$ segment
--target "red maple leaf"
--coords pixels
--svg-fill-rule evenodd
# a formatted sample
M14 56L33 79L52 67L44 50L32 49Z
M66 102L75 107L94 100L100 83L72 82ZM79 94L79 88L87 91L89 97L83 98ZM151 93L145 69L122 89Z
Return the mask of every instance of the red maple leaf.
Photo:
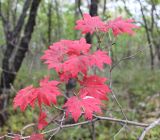
M13 101L14 108L17 108L19 106L22 111L24 111L29 104L30 106L34 107L34 103L35 103L37 97L37 93L35 88L31 85L32 86L29 86L25 88L20 90L17 94Z
M61 71L63 62L64 60L64 56L66 52L64 45L64 43L63 45L61 41L56 43L55 43L50 46L48 50L46 50L44 54L41 58L43 60L45 60L45 62L48 66L48 69L54 68L57 72Z
M49 47L49 49L45 51L45 54L40 58L43 60L45 60L45 62L48 66L49 69L53 68L58 72L59 72L63 71L62 66L63 68L63 64L67 59L68 61L68 56L78 55L85 54L89 52L89 49L91 45L86 43L86 40L83 38L79 39L81 40L74 40L76 41L70 40L62 40L59 42L55 43Z
M87 41L83 38L79 39L81 40L74 40L76 41L68 40L64 40L67 47L66 48L66 54L70 55L68 56L77 55L78 56L82 54L87 54L88 53L91 46L91 45L85 42Z
M37 99L40 107L41 106L43 102L46 105L50 106L52 104L50 103L56 104L56 97L62 94L60 92L57 87L57 85L60 83L57 81L47 81L49 80L48 78L44 78L44 79L40 81L40 87L36 88L32 87L34 86L29 86L19 91L13 101L14 108L17 108L19 106L22 111L24 111L28 105L34 107L34 104Z
M76 77L77 76L79 72L81 72L85 74L86 74L89 64L90 57L86 55L81 55L79 56L73 56L69 57L69 59L64 63L63 72L64 74L67 73L71 76L70 78ZM62 77L64 76L62 75L61 75Z
M100 107L102 104L100 100L90 96L87 96L83 97L83 96L79 98L75 96L74 96L70 98L69 98L66 103L65 103L63 107L66 108L66 117L67 115L67 118L70 113L73 118L75 122L77 122L79 118L82 114L83 113L84 113L84 117L87 119L92 119L93 115L93 113L101 113L101 109Z
M39 105L41 105L43 103L48 106L52 105L51 104L51 103L56 104L56 97L60 95L61 95L61 94L57 86L59 83L58 81L50 81L48 80L50 79L46 78L40 81L40 86L41 87L37 88L36 92L37 90L37 97Z
M45 120L47 116L45 112L41 112L39 116L38 123L38 129L40 129L40 130L44 128L44 127L48 125L48 122Z
M80 81L81 86L80 93L81 95L86 96L91 96L101 100L108 100L107 95L108 92L110 92L110 89L109 88L105 83L107 79L103 77L100 77L96 75L91 75L93 76L85 76L82 82Z
M139 27L133 24L134 20L130 19L127 19L125 20L120 17L118 18L114 20L112 20L108 22L106 27L109 29L112 29L114 37L115 36L116 36L123 33L128 33L126 34L132 35L134 33L132 29L137 28Z
M97 31L98 30L104 32L108 31L107 30L107 29L104 22L97 16L92 17L88 14L86 13L84 14L83 15L83 19L79 20L76 21L76 25L77 24L75 28L75 29L83 31L82 32L82 34L91 33L92 35L92 33Z
M90 56L90 61L89 65L92 65L90 66L95 65L99 68L102 69L104 64L106 64L110 65L112 63L111 58L106 54L108 53L100 50L99 50L95 52L91 55Z

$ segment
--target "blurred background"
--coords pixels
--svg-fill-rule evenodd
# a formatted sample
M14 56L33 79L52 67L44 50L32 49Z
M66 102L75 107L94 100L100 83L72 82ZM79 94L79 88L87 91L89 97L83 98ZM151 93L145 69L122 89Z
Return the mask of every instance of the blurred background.
M76 20L82 18L82 13L88 13L92 16L98 15L105 21L117 18L117 17L130 18L134 19L136 24L140 27L133 36L122 35L117 37L115 43L112 47L112 58L114 63L121 61L114 69L112 73L113 82L113 86L116 96L128 119L141 122L149 123L160 117L160 0L0 0L0 79L0 136L9 133L19 133L22 128L28 124L36 121L38 117L35 110L29 109L25 112L21 112L13 109L12 102L13 98L18 90L30 84L36 85L41 78L49 73L45 64L41 62L40 58L49 45L61 39L78 39L83 36L79 31L74 30ZM116 134L116 140L136 140L139 136L143 129L139 127L129 126L121 131L122 125L106 121L100 121L95 123L96 140L112 140ZM86 125L73 128L65 129L52 138L58 140L88 140L92 139L92 125ZM119 107L110 94L110 98L104 115L124 119L124 117ZM160 140L160 127L157 127L149 132L145 138L145 140ZM26 135L31 134L34 128L30 127L25 132ZM92 35L92 45L96 44L96 36ZM51 71L50 73L56 77L54 72Z

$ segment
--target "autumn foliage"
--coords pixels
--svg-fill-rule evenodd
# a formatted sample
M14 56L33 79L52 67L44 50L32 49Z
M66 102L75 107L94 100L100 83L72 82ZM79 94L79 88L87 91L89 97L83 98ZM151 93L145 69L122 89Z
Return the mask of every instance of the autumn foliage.
M80 40L61 40L58 42L54 43L46 50L41 58L48 67L48 69L53 69L58 73L59 79L54 80L50 80L50 78L46 77L40 81L38 88L31 85L19 91L14 99L13 103L15 108L20 107L21 111L25 111L28 106L34 107L37 106L39 107L40 113L38 121L38 128L41 129L48 125L47 118L47 113L44 111L42 106L48 106L52 108L54 103L54 105L59 104L57 101L57 97L66 98L66 101L62 107L66 115L66 119L72 117L76 123L81 117L83 117L89 120L93 118L94 113L102 113L102 107L104 107L105 101L108 101L108 94L110 91L110 89L106 83L108 78L102 77L97 75L93 68L102 71L105 65L111 65L112 63L111 59L108 54L108 52L98 49L95 51L92 50L91 44L87 44L85 39L81 38ZM90 33L92 34L102 32L104 35L111 31L115 37L123 33L132 34L134 33L132 29L137 28L137 26L133 24L131 19L124 20L120 17L116 19L107 22L103 22L98 16L92 17L88 14L84 14L83 19L77 20L75 29L80 30L83 34ZM72 91L74 95L68 97L63 93L61 92L60 85L65 85L72 78L76 79L76 85L78 85L75 90ZM35 135L30 137L34 140ZM37 134L38 138L42 136Z

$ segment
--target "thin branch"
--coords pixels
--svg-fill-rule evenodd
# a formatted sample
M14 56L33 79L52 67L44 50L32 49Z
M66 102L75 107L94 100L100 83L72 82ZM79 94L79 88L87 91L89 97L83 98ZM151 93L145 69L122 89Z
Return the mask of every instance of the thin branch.
M156 120L147 127L145 128L138 140L143 140L145 136L150 130L158 125L160 125L160 118Z
M126 123L125 125L122 125L124 126L120 128L118 132L114 135L114 140L116 140L116 138L122 131L127 125Z
M0 16L1 18L3 23L5 24L7 22L3 15L2 10L2 5L1 0L0 1Z
M23 135L24 131L30 127L33 127L37 124L33 123L30 123L32 124L29 124L23 127L21 131L21 135Z
M11 29L9 21L5 18L2 12L2 5L1 0L0 1L0 16L2 21L4 33L7 40L8 38L9 33L10 35L10 27Z
M126 120L128 120L127 117L124 112L121 105L118 100L115 93L114 92L112 88L111 90L111 94L112 92L113 97L118 105L121 111L121 112Z
M103 16L105 16L106 10L106 0L104 0L103 7Z
M118 123L124 124L131 125L139 127L145 127L143 128L150 126L150 124L136 122L134 121L125 120L114 118L109 117L105 117L94 115L92 116L96 117L92 120L85 121L77 123L71 124L69 124L63 125L63 121L62 120L60 126L57 127L47 131L41 133L41 134L45 134L52 133L55 135L56 134L61 130L66 128L70 128L72 127L84 125L89 124L93 122L99 121L102 120L102 121L105 120L113 122ZM31 137L29 136L24 136L26 137L21 137L21 139L27 139ZM5 135L1 137L0 138L9 137L11 136Z
M92 131L91 136L92 136L92 140L95 140L96 139L95 135L96 137L95 132L95 122L93 122L91 123L92 127Z
M132 16L132 15L129 9L128 8L128 4L127 6L126 0L122 0L124 4L124 8L128 15L131 16Z
M61 129L63 125L63 122L65 118L65 113L64 111L63 117L62 117L60 125L54 133L50 136L49 140L51 140L53 136L57 134Z
M78 8L81 15L82 18L83 16L83 14L81 8L81 0L78 0Z
M115 101L119 107L123 116L124 116L125 120L128 120L127 117L124 112L121 105L118 100L115 93L114 92L112 88L112 65L110 65L109 70L109 76L110 82L109 83L109 87L111 90L112 95ZM112 58L111 54L112 50L112 43L113 45L112 40L110 35L109 33L109 37L111 45L108 47L109 57Z
M125 60L136 58L134 57L136 56L140 53L144 51L144 49L140 49L142 50L139 50L135 53L134 54L127 57L125 57L121 59L114 64L112 66L110 70L112 71L118 64L119 66L119 63Z
M123 124L132 125L142 127L148 127L149 125L150 124L136 122L134 121L125 120L108 117L105 117L93 115L98 119L101 120L107 120L113 122L117 122Z

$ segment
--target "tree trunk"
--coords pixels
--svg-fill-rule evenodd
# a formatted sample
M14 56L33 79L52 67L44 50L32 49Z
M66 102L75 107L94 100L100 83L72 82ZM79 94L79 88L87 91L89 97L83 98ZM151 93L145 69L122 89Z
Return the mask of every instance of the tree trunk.
M9 36L6 42L7 42L7 48L3 59L2 66L3 71L2 71L1 75L0 92L1 96L0 101L0 112L1 110L0 119L0 125L2 125L4 124L7 117L6 114L5 110L8 103L9 95L9 93L11 86L13 83L16 77L16 74L19 70L23 61L25 54L28 50L29 43L31 39L31 35L32 35L34 29L37 12L39 5L41 0L33 0L32 3L30 10L29 18L28 19L24 29L24 33L23 37L18 40L20 40L20 43L17 42L17 37L19 38L19 35L21 31L24 24L24 20L26 16L27 9L29 8L30 3L27 8L25 4L24 5L23 11L17 23L17 25L14 30ZM28 1L30 0L26 0L26 2ZM8 40L9 38L9 42Z
M147 38L148 46L149 44L150 54L150 60L151 70L155 69L154 68L154 60L153 47L151 39L151 36L149 31L149 27L148 26L146 17L145 17L142 5L141 0L138 0L141 8L142 17L144 22L144 26Z
M51 37L52 29L51 24L52 26L52 0L51 3L48 3L48 15L47 13L48 19L48 45L50 45L51 41Z

